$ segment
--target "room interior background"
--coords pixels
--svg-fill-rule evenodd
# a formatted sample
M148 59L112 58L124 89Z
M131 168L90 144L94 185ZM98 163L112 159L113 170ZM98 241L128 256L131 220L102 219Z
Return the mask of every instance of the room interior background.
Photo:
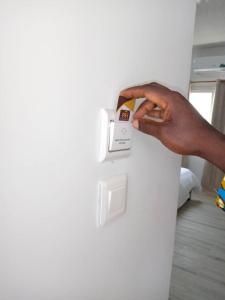
M102 164L97 161L98 132L97 127L100 108L115 108L119 91L128 86L156 80L188 96L195 11L195 0L171 1L157 0L73 1L67 0L45 1L8 0L0 2L0 82L1 145L0 194L0 298L12 300L80 299L84 300L147 299L168 300L177 209L180 163L180 157L166 149L156 139L134 132L132 155L128 158ZM98 181L123 173L128 174L127 206L126 213L106 227L99 228L96 224Z

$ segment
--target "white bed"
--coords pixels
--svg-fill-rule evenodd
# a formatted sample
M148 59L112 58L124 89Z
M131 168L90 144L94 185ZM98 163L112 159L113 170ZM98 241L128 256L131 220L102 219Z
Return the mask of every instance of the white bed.
M190 171L191 170L185 168L181 168L180 175L180 186L179 191L178 208L180 208L189 198L190 200L191 192L194 191L200 191L201 189L201 185L199 180L194 173Z

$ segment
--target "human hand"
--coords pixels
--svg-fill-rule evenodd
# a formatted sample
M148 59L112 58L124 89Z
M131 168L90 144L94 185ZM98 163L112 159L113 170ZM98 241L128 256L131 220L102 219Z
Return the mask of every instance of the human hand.
M205 147L208 147L209 136L215 134L215 129L205 120L201 116L190 103L188 100L179 93L157 83L144 84L146 85L132 87L124 90L119 94L127 98L144 98L146 99L139 107L134 115L133 122L133 126L144 133L154 136L162 142L169 149L179 154L204 156Z

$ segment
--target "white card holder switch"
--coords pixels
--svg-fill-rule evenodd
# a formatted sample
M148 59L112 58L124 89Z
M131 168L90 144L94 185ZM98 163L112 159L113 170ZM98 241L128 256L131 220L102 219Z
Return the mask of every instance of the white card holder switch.
M126 208L127 186L127 174L123 174L111 178L106 180L99 181L99 188L98 211L98 225L103 226L125 212Z
M120 151L129 150L131 147L131 136L132 130L130 122L120 122L111 121L110 124L110 130L109 137L110 135L109 142L109 151Z
M131 144L132 140L132 126L129 120L125 122L116 120L116 115L115 111L106 109L101 109L100 114L100 135L98 145L99 143L99 149L98 160L101 162L113 160L122 158L126 157L130 155Z

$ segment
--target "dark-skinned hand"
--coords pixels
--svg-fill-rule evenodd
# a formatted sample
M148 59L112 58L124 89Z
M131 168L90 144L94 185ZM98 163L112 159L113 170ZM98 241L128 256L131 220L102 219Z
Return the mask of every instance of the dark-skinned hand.
M223 157L223 163L219 162L220 151L214 151L219 147L223 147L223 154L225 150L225 136L210 125L196 110L185 97L184 97L179 93L157 83L152 83L133 87L121 91L120 95L121 95L127 98L145 98L145 100L135 112L133 120L133 126L142 132L153 136L160 140L166 147L178 154L193 155L200 156L212 162L225 171L225 165L224 154ZM213 156L218 156L217 159Z

